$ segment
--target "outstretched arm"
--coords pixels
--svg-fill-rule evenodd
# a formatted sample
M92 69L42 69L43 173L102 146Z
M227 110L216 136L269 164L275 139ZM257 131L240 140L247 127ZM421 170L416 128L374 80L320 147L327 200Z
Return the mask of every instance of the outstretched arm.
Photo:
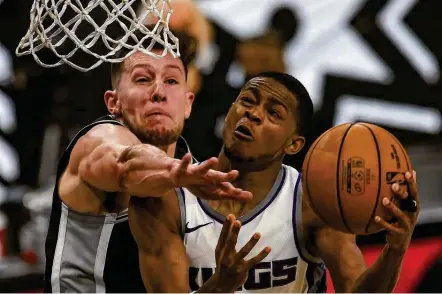
M109 192L125 192L131 195L142 197L162 197L168 190L181 186L208 185L216 187L218 193L213 193L213 197L222 197L242 199L252 198L250 194L234 188L229 182L235 179L238 174L237 170L225 173L214 170L218 159L213 158L200 165L190 165L191 157L188 153L182 160L172 158L157 147L147 144L142 144L130 131L123 127L109 124L103 124L95 127L78 140L72 152L68 166L62 177L60 187L61 195L79 193L72 193L81 182L94 189Z

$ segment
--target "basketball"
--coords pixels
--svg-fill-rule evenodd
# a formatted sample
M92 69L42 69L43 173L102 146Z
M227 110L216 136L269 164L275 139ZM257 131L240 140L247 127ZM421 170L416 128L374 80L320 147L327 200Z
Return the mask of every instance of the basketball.
M339 125L323 133L312 145L307 154L303 164L303 176L302 181L304 194L315 213L328 225L340 231L362 235L374 233L382 229L374 220L375 216L381 216L387 221L392 220L382 204L382 198L387 197L396 204L398 203L393 197L391 186L394 182L405 185L405 172L411 170L411 163L408 155L398 139L381 127L366 123L355 123Z

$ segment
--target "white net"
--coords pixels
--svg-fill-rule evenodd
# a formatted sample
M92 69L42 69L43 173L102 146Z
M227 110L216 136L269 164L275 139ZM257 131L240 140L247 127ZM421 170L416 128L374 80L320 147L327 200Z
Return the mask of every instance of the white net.
M54 67L65 64L81 71L88 71L97 67L104 62L120 62L137 50L159 59L169 53L175 57L179 56L179 40L169 30L168 24L172 11L169 0L34 0L31 10L29 30L21 40L16 50L17 56L32 55L38 64L45 67ZM163 50L152 50L157 42ZM118 54L121 50L126 54ZM138 15L136 11L143 11ZM152 25L145 25L148 21ZM49 52L52 56L47 58Z

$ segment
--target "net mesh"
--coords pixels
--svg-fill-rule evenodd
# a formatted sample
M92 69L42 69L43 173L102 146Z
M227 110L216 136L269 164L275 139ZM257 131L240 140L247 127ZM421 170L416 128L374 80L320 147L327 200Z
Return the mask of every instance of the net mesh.
M38 64L45 67L54 67L65 64L81 71L89 71L104 62L120 62L137 50L154 57L160 58L170 53L175 57L179 56L179 40L169 30L169 20L172 14L170 0L34 0L30 14L30 26L26 34L21 40L16 50L17 56L32 55ZM39 55L48 50L56 57L50 61L43 60ZM152 52L155 43L159 43L164 50ZM87 65L83 64L85 59L89 61ZM122 50L126 54L116 54Z

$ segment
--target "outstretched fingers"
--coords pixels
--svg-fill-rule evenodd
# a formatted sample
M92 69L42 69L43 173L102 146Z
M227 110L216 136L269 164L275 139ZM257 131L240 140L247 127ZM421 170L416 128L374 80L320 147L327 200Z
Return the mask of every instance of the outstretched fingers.
M204 176L205 181L213 184L223 182L231 182L235 180L238 176L239 175L238 171L234 170L227 172L227 173L211 169L209 170L208 170Z
M241 249L237 254L236 259L236 264L243 264L243 266L247 269L251 269L268 256L268 255L271 251L271 247L268 246L264 248L261 252L252 258L246 261L244 259L253 249L256 245L260 239L261 237L260 233L255 233L251 238Z
M237 220L234 221L234 222L226 243L226 251L231 252L235 252L235 247L237 243L239 233L241 226L241 222Z
M242 189L234 187L231 183L227 182L222 182L218 184L218 197L226 199L241 200L248 200L252 199L253 196L251 192L242 190Z
M208 170L215 169L218 163L218 159L214 157L211 158L197 165L194 165L193 168L193 173L203 175L210 171Z
M409 217L398 207L394 203L394 202L385 197L382 201L382 203L392 217L397 220L397 224L389 224L386 220L379 216L375 216L375 221L384 228L392 233L403 234L411 230L411 221Z
M232 229L233 224L236 220L235 216L231 214L227 216L225 221L224 222L216 248L216 253L217 259L223 255L225 251L227 242L228 238L229 240L230 233Z
M414 201L415 208L413 212L418 212L420 207L419 198L418 188L417 183L416 177L416 173L413 169L412 173L408 172L405 175L410 194L410 198L411 196L413 203Z
M191 154L190 153L186 153L181 160L181 161L178 167L178 173L181 174L186 174L190 164L191 164L192 158Z
M239 262L243 260L251 251L255 246L261 237L260 233L255 233L252 237L240 250L237 255L237 262Z
M266 246L261 252L249 260L248 259L245 263L246 268L249 269L253 268L254 267L263 260L269 255L271 251L271 247L270 246Z
M375 216L375 221L383 228L388 231L392 233L399 234L405 234L405 230L401 227L399 227L393 224L388 223L388 222L381 217L377 216L376 218Z

